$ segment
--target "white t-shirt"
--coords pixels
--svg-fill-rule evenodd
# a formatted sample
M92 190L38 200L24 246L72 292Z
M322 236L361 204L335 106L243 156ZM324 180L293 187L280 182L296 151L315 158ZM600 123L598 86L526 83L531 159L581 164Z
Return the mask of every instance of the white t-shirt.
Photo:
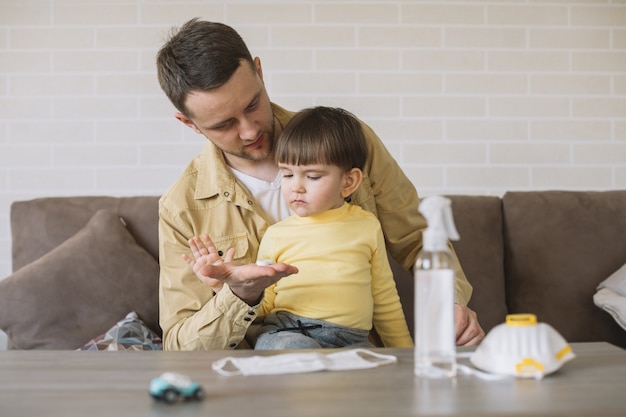
M262 208L273 224L288 217L292 214L286 202L282 197L280 189L281 181L281 174L279 171L274 181L270 182L256 178L241 172L235 169L231 168L233 173L252 194L257 202Z

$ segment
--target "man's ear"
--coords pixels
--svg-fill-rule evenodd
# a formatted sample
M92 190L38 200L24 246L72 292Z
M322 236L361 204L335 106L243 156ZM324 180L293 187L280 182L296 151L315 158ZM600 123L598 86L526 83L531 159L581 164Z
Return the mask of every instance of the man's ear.
M254 61L254 65L256 69L257 72L262 80L263 80L263 73L262 68L261 61L259 57L255 57L253 61Z
M361 183L363 178L363 174L361 170L357 168L353 168L345 174L344 179L344 185L341 194L342 198L346 198L355 192Z
M175 114L175 118L180 121L188 127L195 131L196 133L201 134L203 134L202 133L191 120L184 115L180 112L176 112Z

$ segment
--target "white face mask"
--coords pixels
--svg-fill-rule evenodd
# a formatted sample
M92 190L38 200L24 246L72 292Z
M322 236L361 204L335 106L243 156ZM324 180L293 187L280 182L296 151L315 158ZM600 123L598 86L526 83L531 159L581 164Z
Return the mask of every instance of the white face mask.
M327 354L317 352L289 353L267 356L237 357L227 357L217 361L212 364L213 369L222 375L228 376L239 375L269 375L303 373L325 370L334 371L366 369L396 362L396 356L379 354L365 349L350 349Z
M565 363L575 357L570 347L563 337L552 327L545 323L537 323L536 315L528 314L513 314L507 316L506 322L493 328L478 347L470 358L471 362L478 368L491 373L516 377L540 379L557 370Z

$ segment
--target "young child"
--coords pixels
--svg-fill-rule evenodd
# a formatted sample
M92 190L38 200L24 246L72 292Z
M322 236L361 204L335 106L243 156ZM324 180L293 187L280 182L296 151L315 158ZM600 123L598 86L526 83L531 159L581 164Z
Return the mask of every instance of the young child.
M261 315L267 315L256 338L255 349L291 349L314 348L372 347L368 337L373 324L385 347L413 347L387 256L381 225L373 214L346 202L360 184L367 159L367 147L359 121L347 111L335 108L317 107L301 111L287 125L275 144L274 155L282 174L281 193L294 215L269 227L262 239L257 258L261 262L284 263L298 267L298 273L284 278L265 290Z

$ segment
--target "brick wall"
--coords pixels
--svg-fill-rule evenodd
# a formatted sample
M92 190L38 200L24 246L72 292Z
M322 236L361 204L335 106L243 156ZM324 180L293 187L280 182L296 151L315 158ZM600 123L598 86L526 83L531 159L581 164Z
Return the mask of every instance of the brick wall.
M170 28L196 16L228 23L240 31L254 55L261 57L270 98L291 110L319 104L347 107L374 127L423 195L438 193L489 194L500 195L507 190L562 189L600 190L626 188L626 3L622 1L511 0L507 1L258 1L42 0L20 1L0 0L0 277L10 274L9 207L12 201L50 195L156 195L164 191L204 141L172 117L173 111L156 82L154 56Z

